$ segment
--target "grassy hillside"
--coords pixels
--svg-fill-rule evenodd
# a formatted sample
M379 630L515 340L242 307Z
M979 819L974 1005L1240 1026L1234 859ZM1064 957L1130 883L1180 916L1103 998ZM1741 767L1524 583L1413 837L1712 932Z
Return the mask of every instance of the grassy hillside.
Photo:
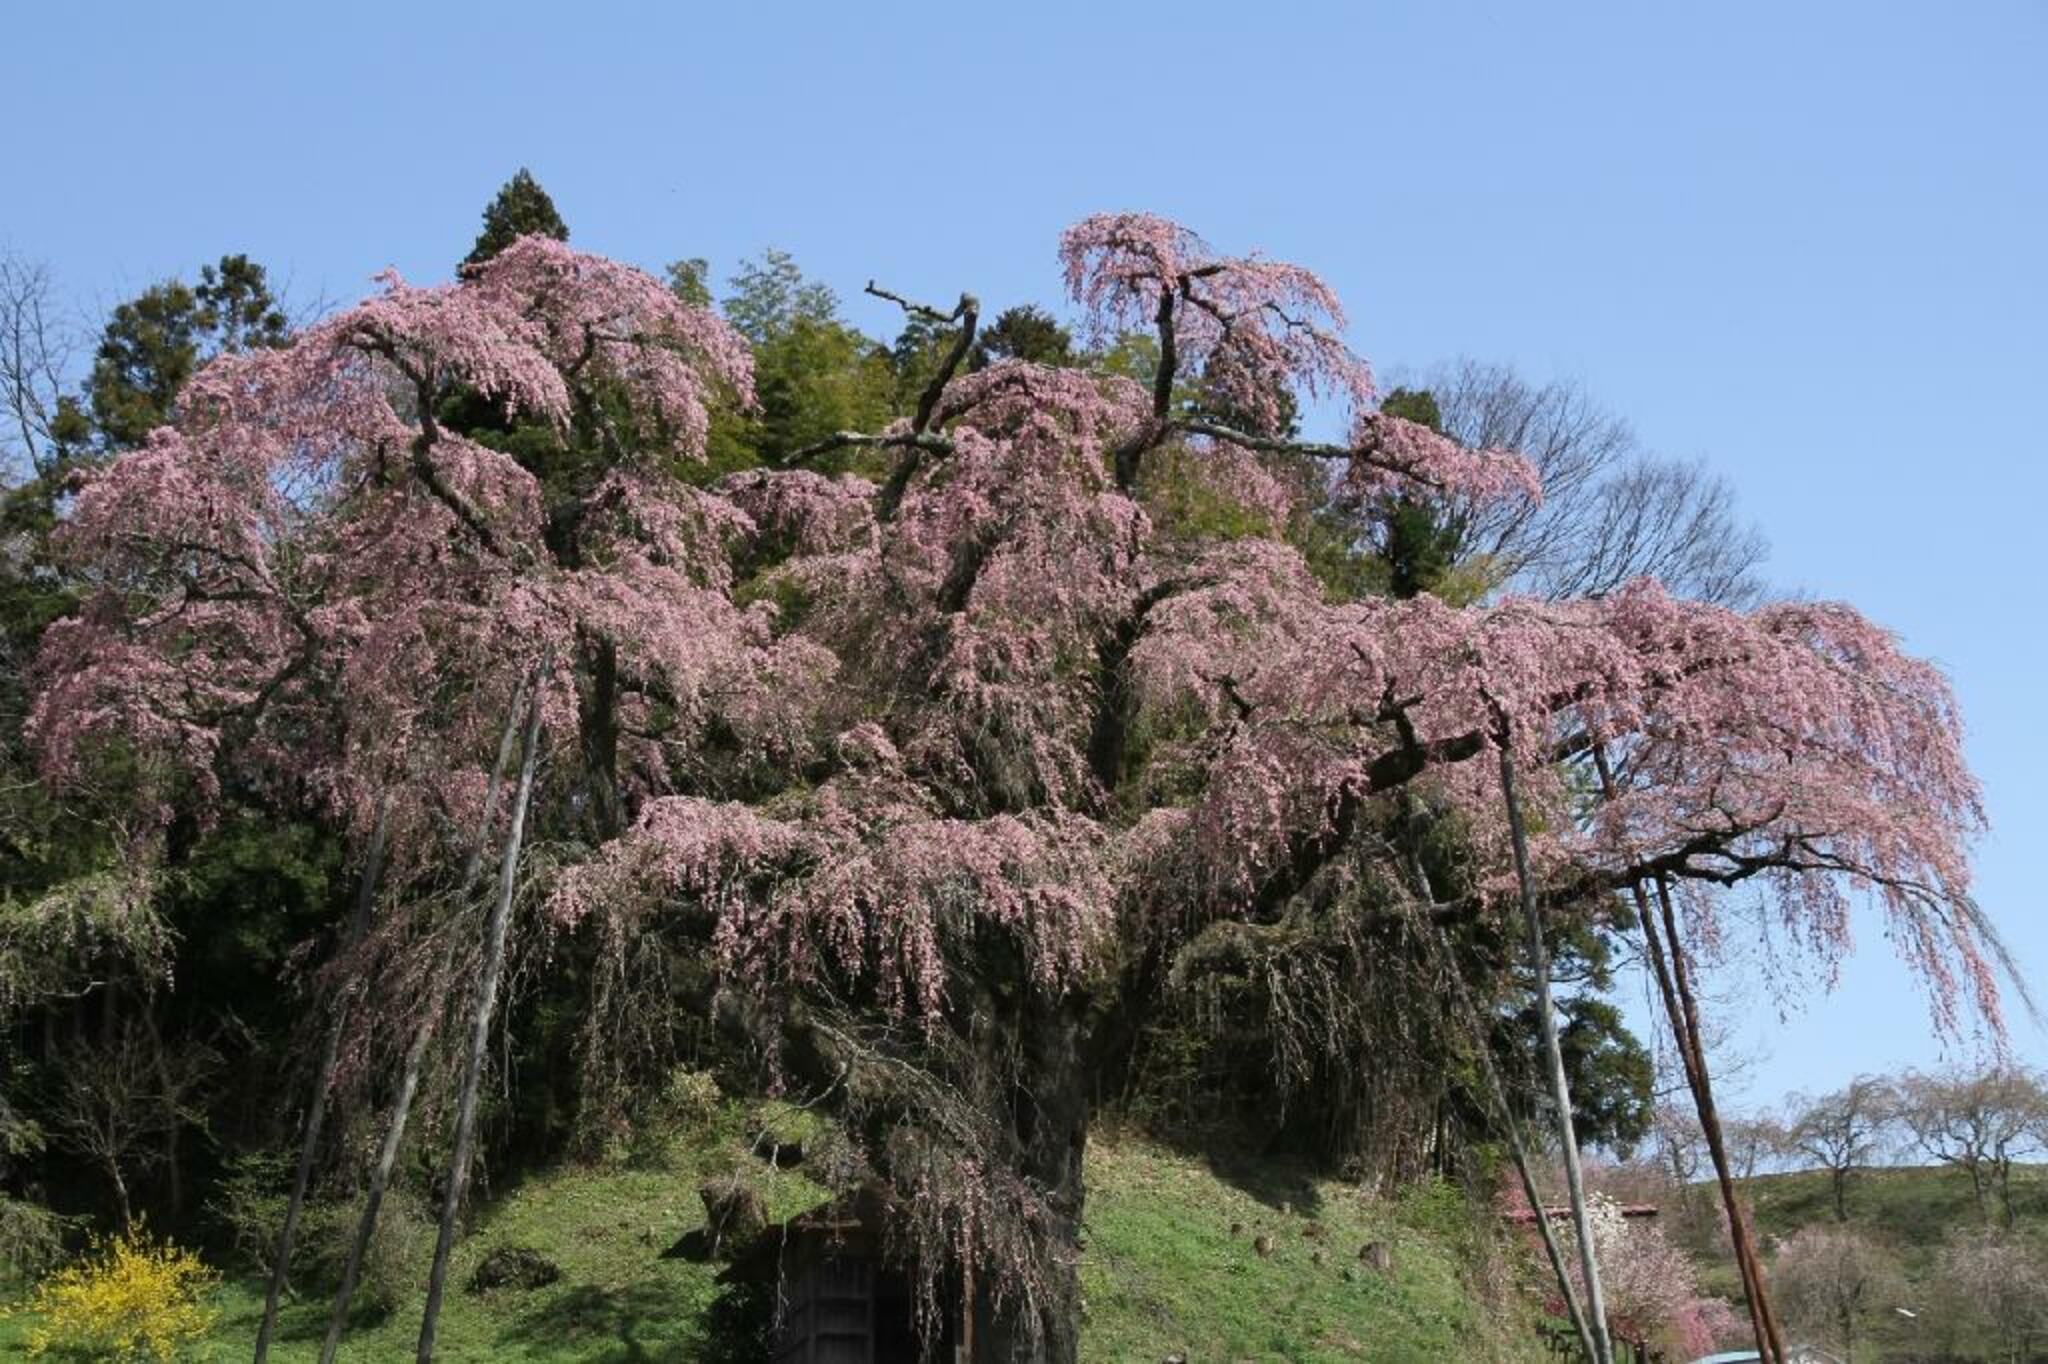
M1419 1188L1396 1203L1369 1198L1344 1185L1290 1179L1286 1171L1264 1166L1248 1179L1226 1180L1200 1164L1134 1140L1090 1149L1084 1359L1153 1362L1182 1351L1190 1361L1278 1360L1501 1361L1542 1357L1529 1344L1529 1325L1514 1304L1478 1300L1463 1271L1483 1258L1470 1208L1448 1188ZM1391 1270L1383 1276L1359 1261L1360 1249L1375 1240L1389 1247ZM1254 1241L1270 1236L1271 1254L1260 1256Z
M1858 1360L1910 1359L1925 1354L1940 1326L1941 1303L1927 1282L1938 1253L1952 1233L1984 1224L1966 1173L1950 1167L1897 1167L1859 1171L1849 1181L1846 1198L1847 1223L1895 1253L1908 1285L1896 1304L1921 1313L1913 1322L1883 1310L1874 1314L1870 1338L1858 1349ZM1743 1183L1763 1244L1768 1247L1808 1226L1838 1224L1831 1184L1825 1171L1759 1176ZM2017 1230L2024 1236L2048 1240L2048 1165L2014 1170L2013 1197ZM1723 1258L1702 1277L1707 1289L1733 1299L1740 1296L1739 1277L1732 1263ZM1710 1185L1695 1186L1695 1196L1717 1207L1718 1192ZM1824 1333L1806 1329L1793 1334L1818 1338ZM1997 1216L1996 1194L1992 1195L1993 1216Z
M1978 1225L1982 1219L1965 1172L1949 1167L1900 1167L1859 1171L1850 1178L1845 1199L1850 1223L1871 1233L1898 1250L1910 1273L1925 1265L1953 1229ZM1788 1236L1803 1226L1837 1220L1827 1173L1811 1171L1756 1177L1746 1185L1759 1228L1765 1236ZM2048 1166L2015 1170L2012 1178L2016 1225L2048 1230Z
M1481 1301L1467 1282L1479 1232L1467 1206L1448 1190L1423 1189L1393 1203L1268 1167L1232 1182L1196 1160L1127 1138L1090 1149L1083 1358L1092 1361L1158 1361L1178 1351L1192 1361L1539 1360L1519 1308ZM730 1149L679 1142L661 1168L562 1168L501 1192L458 1251L440 1334L440 1357L450 1361L653 1361L702 1359L713 1349L716 1266L662 1254L703 1221L694 1191L700 1179L730 1164ZM476 1295L461 1288L482 1255L499 1246L535 1247L561 1267L560 1281L540 1289ZM260 1306L261 1284L235 1280L219 1294L220 1322L197 1359L245 1360ZM348 1338L344 1359L378 1361L410 1357L417 1325L416 1293L381 1320L360 1321ZM326 1303L310 1299L287 1308L274 1358L292 1364L317 1358ZM788 1215L817 1199L818 1190L797 1172L772 1173L762 1166L775 1216ZM1384 1242L1393 1260L1384 1276L1358 1260L1368 1241ZM13 1357L25 1325L0 1321L0 1357ZM1253 1241L1270 1236L1271 1253L1260 1255ZM428 1244L416 1247L422 1271Z

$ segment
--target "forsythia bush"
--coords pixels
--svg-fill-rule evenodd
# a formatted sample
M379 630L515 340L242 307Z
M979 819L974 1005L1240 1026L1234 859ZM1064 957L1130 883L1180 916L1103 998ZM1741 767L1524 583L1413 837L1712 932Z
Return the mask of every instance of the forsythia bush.
M206 1335L217 1315L204 1301L220 1280L194 1253L150 1236L144 1228L133 1227L115 1238L96 1239L84 1258L44 1279L30 1298L10 1313L41 1318L26 1339L31 1359L54 1354L126 1361L162 1361L174 1359L180 1347Z

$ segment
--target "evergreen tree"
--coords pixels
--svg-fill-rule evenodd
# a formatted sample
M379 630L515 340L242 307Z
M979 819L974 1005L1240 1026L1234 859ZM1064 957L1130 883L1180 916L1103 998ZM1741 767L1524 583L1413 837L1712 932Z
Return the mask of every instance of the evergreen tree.
M1458 517L1432 501L1408 495L1390 497L1383 510L1383 553L1388 569L1390 594L1403 599L1436 590L1457 563L1463 535ZM1380 402L1380 412L1418 423L1442 434L1442 415L1434 395L1427 390L1395 389Z
M667 268L667 278L671 290L686 303L698 307L709 307L713 301L709 281L709 261L702 257L692 257L672 262Z
M569 230L550 197L528 170L522 167L507 181L484 211L482 229L471 251L461 264L465 268L473 267L492 258L522 235L539 234L561 241L568 241Z
M96 441L106 451L141 445L150 430L170 422L176 394L202 364L217 354L282 344L290 324L269 286L263 266L238 253L202 268L197 287L170 278L115 308L103 332L87 384L87 404Z
M969 357L969 368L977 372L1002 359L1019 359L1052 366L1067 367L1075 362L1073 339L1070 333L1048 313L1035 305L1025 304L1006 309L982 330Z

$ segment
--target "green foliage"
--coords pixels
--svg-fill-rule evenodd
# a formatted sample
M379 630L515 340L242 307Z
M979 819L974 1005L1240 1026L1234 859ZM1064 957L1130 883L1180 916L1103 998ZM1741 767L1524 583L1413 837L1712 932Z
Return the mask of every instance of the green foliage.
M1008 308L980 329L968 359L968 368L977 371L1003 359L1016 359L1049 366L1068 367L1076 362L1072 335L1048 313L1034 305L1025 304Z
M1203 457L1180 446L1167 446L1153 452L1143 470L1137 495L1150 517L1166 534L1192 542L1211 540L1232 540L1274 532L1271 518L1246 505L1242 498L1201 476L1204 470Z
M709 261L702 257L675 260L667 268L665 273L671 290L683 301L695 307L709 307L713 301L709 280Z
M723 413L714 421L707 473L780 462L790 453L841 429L878 430L895 411L896 369L887 351L839 319L835 294L823 284L806 279L789 254L771 249L757 260L745 262L731 279L732 291L722 304L726 318L754 344L757 409L749 413ZM703 274L686 272L676 277L680 287L701 286Z
M86 388L91 422L100 449L111 451L139 446L151 430L170 421L176 394L205 361L221 353L283 344L290 324L270 288L264 268L243 255L229 255L203 268L197 287L171 278L116 307L103 330Z
M159 911L178 940L177 973L189 1022L203 1027L227 1010L265 1046L282 1052L304 1005L294 991L279 989L298 949L330 928L352 887L343 867L344 847L338 836L307 820L272 817L240 806L227 812L213 829L193 843L175 869L158 900Z
M282 1223L295 1163L281 1150L246 1154L231 1161L208 1208L247 1269L259 1278L266 1274ZM432 1226L421 1203L406 1190L395 1186L387 1195L361 1267L352 1309L358 1319L379 1319L396 1307L410 1290L413 1264L431 1244ZM351 1196L313 1197L302 1207L292 1259L292 1281L303 1295L330 1294L338 1287L360 1215L360 1202Z
M1547 935L1554 979L1571 991L1557 1001L1559 1040L1572 1100L1575 1131L1582 1145L1610 1147L1625 1157L1650 1133L1654 1103L1654 1065L1645 1045L1628 1029L1621 1013L1602 997L1613 989L1612 944L1609 937L1584 922L1553 921ZM1540 1025L1533 1000L1496 1020L1493 1042L1498 1065L1512 1088L1519 1077L1528 1080L1517 1097L1525 1121L1534 1122L1548 1100L1527 1059L1540 1053Z
M726 319L758 348L788 333L800 323L826 324L838 320L838 302L835 293L824 283L806 278L791 254L771 247L754 260L743 261L729 281L730 292L721 304Z
M1652 1119L1654 1067L1647 1048L1627 1028L1620 1011L1603 999L1583 994L1560 1002L1559 1041L1570 1086L1576 1132L1582 1144L1609 1147L1626 1158L1649 1133Z
M1458 517L1432 501L1406 496L1390 497L1381 512L1384 556L1388 573L1388 592L1398 598L1410 598L1425 592L1437 592L1460 560L1464 529ZM1412 421L1441 433L1442 419L1438 403L1430 391L1397 388L1381 399L1380 412Z
M78 1225L78 1219L61 1216L31 1201L0 1194L0 1286L26 1283L45 1273L62 1259L66 1241Z
M33 896L0 896L0 1017L16 1017L42 1002L86 988L93 972L105 973L113 963L145 977L162 973L170 962L174 934L159 912L152 880L122 867L112 866L70 877Z
M550 197L526 168L521 167L500 189L483 213L483 227L471 251L461 264L465 267L475 266L492 258L522 236L538 234L560 241L569 240L569 230Z
M1095 357L1095 365L1105 373L1130 379L1149 391L1154 383L1159 364L1158 340L1152 334L1144 332L1127 332L1118 337Z

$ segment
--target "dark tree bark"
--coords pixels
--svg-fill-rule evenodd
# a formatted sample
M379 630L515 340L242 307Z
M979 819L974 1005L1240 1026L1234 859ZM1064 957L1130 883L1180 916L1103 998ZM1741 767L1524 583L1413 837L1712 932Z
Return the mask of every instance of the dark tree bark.
M998 1303L994 1285L980 1282L968 1266L961 1279L972 1294L972 1360L979 1364L1074 1364L1078 1359L1079 1288L1078 1261L1084 1198L1084 1158L1091 1110L1082 1012L1072 1000L1048 999L1035 993L1020 1012L1022 1068L1029 1087L1013 1107L1012 1125L1020 1156L1016 1173L1043 1189L1054 1220L1048 1230L1058 1275L1051 1303L1033 1305L1010 1297ZM1036 1307L1040 1314L1036 1322L1025 1316Z

